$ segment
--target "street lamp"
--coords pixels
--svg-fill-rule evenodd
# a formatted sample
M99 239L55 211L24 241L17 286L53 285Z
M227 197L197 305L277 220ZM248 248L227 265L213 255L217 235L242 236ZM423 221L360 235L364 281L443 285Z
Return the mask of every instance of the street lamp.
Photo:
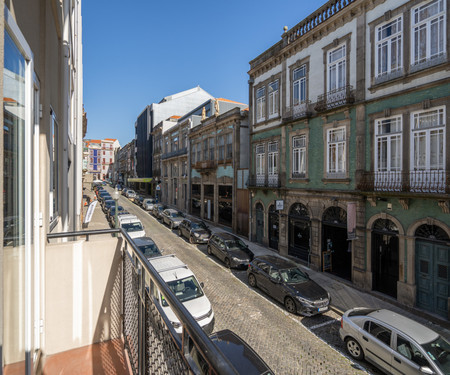
M120 194L116 186L114 193L113 191L112 198L114 199L115 203L115 228L118 228L118 200L120 196Z

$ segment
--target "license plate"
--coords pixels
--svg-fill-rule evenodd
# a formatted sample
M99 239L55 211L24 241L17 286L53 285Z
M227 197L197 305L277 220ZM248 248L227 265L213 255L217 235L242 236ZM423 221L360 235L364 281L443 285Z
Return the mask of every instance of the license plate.
M319 312L327 311L328 309L328 307L321 307L323 308L319 308L318 311Z

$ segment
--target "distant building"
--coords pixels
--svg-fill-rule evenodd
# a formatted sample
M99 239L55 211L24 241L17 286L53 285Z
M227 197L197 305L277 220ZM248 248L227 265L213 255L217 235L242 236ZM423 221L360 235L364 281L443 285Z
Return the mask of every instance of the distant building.
M115 152L121 147L117 139L106 138L102 140L84 140L84 151L83 155L84 157L83 166L86 166L86 173L93 175L93 180L99 179L100 180L111 180L113 177L113 169L115 157Z
M153 141L152 136L153 128L160 122L169 118L170 116L177 115L181 116L195 108L202 103L209 99L214 98L208 93L199 87L197 87L172 95L164 97L159 103L152 103L145 108L138 117L135 124L135 156L136 178L129 180L131 183L136 184L136 188L149 194L153 193L151 184L153 173L152 157L153 153Z
M128 179L135 177L134 158L134 140L133 140L117 151L116 156L115 164L116 178L114 181L116 183L128 185Z

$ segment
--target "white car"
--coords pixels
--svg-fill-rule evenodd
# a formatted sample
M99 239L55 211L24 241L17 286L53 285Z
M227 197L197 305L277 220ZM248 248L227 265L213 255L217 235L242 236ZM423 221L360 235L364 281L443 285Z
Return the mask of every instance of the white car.
M134 215L120 215L118 218L119 226L125 230L131 238L134 238L145 237L145 233L144 228L141 221Z
M134 190L128 189L130 190L127 190L126 194L127 198L134 198L136 196L136 192Z
M186 308L206 333L209 334L213 331L214 325L214 315L211 304L204 292L202 288L203 285L199 283L194 274L182 261L173 255L159 256L148 260L168 285L178 299ZM155 295L167 317L170 321L178 334L182 334L182 326L178 318L172 310L161 292L155 288Z
M152 211L155 203L156 203L155 199L151 198L145 198L142 203L142 207L147 211Z

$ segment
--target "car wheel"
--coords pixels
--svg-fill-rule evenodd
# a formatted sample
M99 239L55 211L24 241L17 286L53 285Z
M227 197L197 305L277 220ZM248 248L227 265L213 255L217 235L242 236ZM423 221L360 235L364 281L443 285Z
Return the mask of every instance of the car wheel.
M195 244L195 241L193 237L191 236L189 237L189 241L191 244Z
M356 340L351 337L349 337L345 339L347 352L351 355L351 357L357 360L362 360L364 356L363 351L360 345Z
M285 307L288 312L291 313L295 314L296 312L296 306L294 300L290 297L286 297L286 298L284 302Z
M231 268L231 264L229 258L225 258L224 262L226 267L229 268Z
M249 274L248 277L248 281L250 286L252 287L256 287L257 283L256 281L256 277L252 274Z
M207 251L209 255L212 255L212 251L210 245L207 246Z

